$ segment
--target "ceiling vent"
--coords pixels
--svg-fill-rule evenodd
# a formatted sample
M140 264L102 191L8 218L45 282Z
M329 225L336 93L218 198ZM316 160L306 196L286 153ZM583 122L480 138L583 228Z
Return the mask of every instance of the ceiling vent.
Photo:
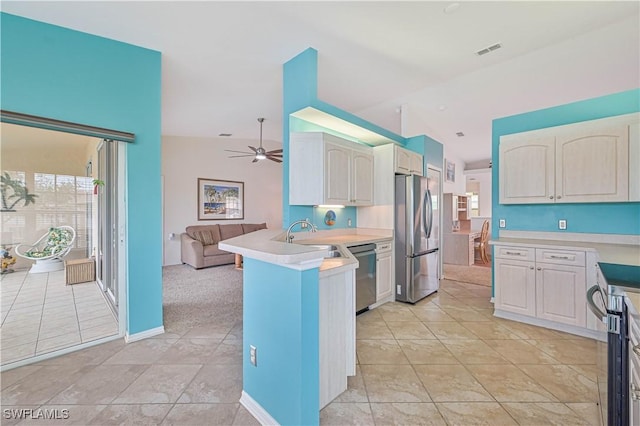
M463 137L464 135L464 133L462 132L456 132L456 135L459 137Z
M476 55L481 56L501 48L502 47L501 43L497 43L495 44L480 50L476 52Z
M230 133L220 133L219 136L222 137L229 137L233 135Z

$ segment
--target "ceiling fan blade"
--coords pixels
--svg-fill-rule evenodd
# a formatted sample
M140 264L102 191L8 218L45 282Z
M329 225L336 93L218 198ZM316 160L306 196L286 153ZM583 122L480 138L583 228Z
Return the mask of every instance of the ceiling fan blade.
M229 150L225 149L224 151L238 153L240 153L252 155L254 154L244 151Z
M248 149L249 147L252 151L257 152L257 149L251 146L248 146Z
M275 162L280 163L282 163L282 160L279 159L274 157L267 156L268 159Z
M242 155L230 156L227 158L231 158L248 157L253 157L256 155L252 154L245 154L247 155Z
M278 149L274 150L268 151L268 153L282 153L283 151L283 149Z
M255 159L251 162L254 163L260 161L256 158L253 158Z
M282 154L274 154L266 153L267 156L277 157L278 158L282 158Z

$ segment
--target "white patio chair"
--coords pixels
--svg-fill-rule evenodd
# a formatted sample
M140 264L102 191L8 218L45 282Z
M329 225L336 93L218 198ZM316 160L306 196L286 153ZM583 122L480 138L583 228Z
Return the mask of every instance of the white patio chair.
M29 272L32 273L38 273L58 271L64 269L62 258L69 253L75 240L76 234L74 229L69 226L60 226L52 228L32 245L26 244L20 244L14 248L15 254L26 259L35 261Z

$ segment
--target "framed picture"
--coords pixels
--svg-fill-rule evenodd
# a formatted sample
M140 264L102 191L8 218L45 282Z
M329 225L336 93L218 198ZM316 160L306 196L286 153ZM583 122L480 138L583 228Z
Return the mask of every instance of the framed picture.
M242 182L198 178L198 220L231 220L244 219L244 183Z
M448 182L455 182L455 163L447 160L445 159L446 168L446 172L445 179Z

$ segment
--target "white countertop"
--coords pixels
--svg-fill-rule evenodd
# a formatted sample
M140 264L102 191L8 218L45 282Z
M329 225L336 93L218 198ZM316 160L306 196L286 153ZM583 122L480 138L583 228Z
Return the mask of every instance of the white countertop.
M302 232L294 233L294 244L284 243L285 230L279 229L268 229L253 232L219 242L219 249L241 254L246 257L295 269L301 270L319 267L321 277L349 270L355 269L358 265L357 260L352 256L347 247L357 244L391 241L393 231L364 229L350 229L323 231L315 233ZM329 250L308 246L314 244L329 244L338 246L342 256L338 258L325 258Z
M598 253L599 261L607 263L625 264L629 265L640 266L640 246L631 244L598 243L577 241L551 240L516 238L499 238L490 240L488 244L497 245L503 245L542 248L552 248L572 250L577 250L594 251Z

